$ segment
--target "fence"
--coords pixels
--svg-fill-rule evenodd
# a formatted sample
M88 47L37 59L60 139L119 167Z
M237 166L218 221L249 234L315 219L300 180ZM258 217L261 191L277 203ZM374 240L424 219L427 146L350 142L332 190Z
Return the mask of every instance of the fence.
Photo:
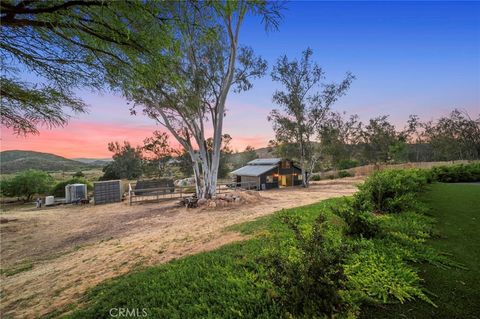
M136 189L129 184L128 196L129 204L140 203L157 202L165 200L178 199L185 197L192 197L195 193L195 186L175 187L162 187L152 188ZM219 194L230 192L246 190L258 189L258 186L256 182L235 182L231 183L217 183L217 188L216 193Z

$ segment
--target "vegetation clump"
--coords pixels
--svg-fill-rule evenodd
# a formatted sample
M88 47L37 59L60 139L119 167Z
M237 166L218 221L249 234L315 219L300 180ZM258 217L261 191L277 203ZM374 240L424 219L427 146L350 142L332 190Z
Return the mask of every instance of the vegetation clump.
M338 176L340 178L348 177L352 177L353 176L350 172L343 170L341 171L339 171Z
M3 196L10 197L22 197L26 201L30 201L34 195L42 195L46 194L49 190L53 182L53 178L47 173L42 171L36 170L28 170L17 174L12 178L2 180L0 184L0 190Z
M428 177L429 172L424 170L412 169L407 170L388 170L377 172L367 179L363 184L359 186L359 191L354 195L355 200L354 204L357 209L364 211L387 213L397 213L414 207L417 203L416 197L418 193L423 191L429 180Z
M419 301L432 312L442 305L436 296L427 292L419 267L429 266L454 272L463 269L462 265L433 248L427 241L435 236L435 222L419 197L426 190L428 182L434 180L429 171L409 170L392 170L378 173L369 178L356 197L332 199L315 204L283 211L280 215L267 216L248 223L233 226L229 229L253 236L249 240L225 246L217 250L188 257L121 277L101 285L89 293L87 308L72 313L73 318L98 318L108 313L108 309L118 306L146 307L151 317L211 317L312 318L343 317L354 318L375 305L400 307L402 303ZM414 200L410 205L402 205L405 195Z
M319 314L332 316L345 310L341 292L345 288L346 278L342 266L347 246L342 243L341 234L333 227L326 222L325 216L319 215L314 222L309 234L303 234L298 217L284 216L283 221L294 235L292 245L273 250L265 259L265 264L269 270L268 277L273 284L275 290L274 299L289 316L299 317L316 318Z
M451 183L454 182L480 182L480 162L475 163L454 165L450 166L441 166L435 167L431 169L432 175L435 180L439 182Z

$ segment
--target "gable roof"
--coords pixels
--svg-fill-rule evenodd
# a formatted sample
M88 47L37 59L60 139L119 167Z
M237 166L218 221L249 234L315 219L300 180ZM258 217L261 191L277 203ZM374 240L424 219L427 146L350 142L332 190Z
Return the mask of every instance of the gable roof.
M242 167L232 172L231 173L235 175L248 176L252 176L256 177L261 175L277 167L277 165L248 165L243 167Z
M251 161L246 164L251 165L275 165L281 162L283 160L280 158L260 158Z

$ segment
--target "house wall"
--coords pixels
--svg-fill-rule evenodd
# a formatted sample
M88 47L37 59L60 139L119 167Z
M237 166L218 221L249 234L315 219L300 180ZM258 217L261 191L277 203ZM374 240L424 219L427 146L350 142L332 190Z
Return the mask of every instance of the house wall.
M260 186L262 189L263 185L265 185L264 187L265 189L269 189L278 188L279 186L278 176L277 171L278 173L278 168L276 168L265 173L260 176ZM274 182L267 182L267 177L270 176L272 181Z
M240 186L245 187L248 185L242 183L248 183L247 182L251 183L252 184L247 186L252 187L255 185L258 189L260 186L260 179L259 177L251 176L239 176L240 178L240 182L243 184ZM237 181L238 183L238 179L237 177Z
M298 178L301 176L301 171L298 167L294 166L293 162L289 160L289 164L286 165L282 162L275 168L263 174L258 177L244 176L237 176L236 179L237 183L251 181L249 182L255 181L260 189L271 189L279 187L280 177L282 175L287 175L293 177L293 186L302 185L302 180ZM291 184L287 186L292 186Z

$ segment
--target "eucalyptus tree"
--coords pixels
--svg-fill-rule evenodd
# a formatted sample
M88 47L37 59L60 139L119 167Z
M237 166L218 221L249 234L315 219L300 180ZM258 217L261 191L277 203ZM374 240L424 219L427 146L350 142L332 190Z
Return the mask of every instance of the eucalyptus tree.
M174 18L171 14L170 2L162 2L131 0L125 1L65 0L38 1L16 0L2 0L0 4L1 12L0 38L1 78L1 124L12 129L19 134L27 134L38 133L38 126L44 124L48 126L60 126L66 124L71 113L86 111L87 107L83 101L74 95L74 89L81 88L101 89L105 87L107 75L112 76L126 66L132 66L135 61L158 44L162 47L170 44L169 23Z
M326 118L332 106L349 88L354 78L352 74L348 73L343 81L338 84L325 84L321 82L325 77L324 72L318 64L310 60L313 53L311 49L303 50L301 60L290 60L285 56L281 57L277 62L271 74L273 80L280 83L286 91L276 91L273 96L273 101L281 108L272 110L267 120L273 121L273 127L277 144L293 144L297 146L297 156L300 162L304 186L308 186L308 179L307 170L313 168L318 158L318 153L315 149L318 145L314 141L317 129Z
M362 123L359 119L358 115L352 115L345 119L344 117L345 113L343 113L332 111L321 124L318 129L318 135L322 153L330 158L331 164L336 168L346 161L353 160L356 156L358 151L362 129Z
M373 118L364 126L361 132L361 141L363 146L365 159L369 162L376 164L396 160L401 160L405 153L406 149L405 136L401 133L398 132L393 124L389 122L388 117L384 115Z
M468 160L480 158L480 116L476 119L472 119L470 115L465 111L454 109L448 116L444 116L434 122L430 121L422 124L426 141L428 141L433 149L436 160L452 160L457 159Z
M136 113L136 108L141 108L148 116L167 129L189 154L192 161L198 196L202 198L208 198L215 195L223 134L223 122L226 115L226 100L232 86L237 93L252 88L251 79L262 76L266 71L267 65L265 60L255 56L252 49L240 46L239 39L241 27L247 14L261 16L266 27L277 27L280 17L281 3L257 1L223 1L221 2L175 2L177 20L173 28L174 41L170 47L150 56L142 63L143 71L132 77L126 76L116 80L127 98L135 102L131 112ZM157 56L166 56L171 58L166 64L163 60L157 61ZM211 148L207 141L211 136Z

